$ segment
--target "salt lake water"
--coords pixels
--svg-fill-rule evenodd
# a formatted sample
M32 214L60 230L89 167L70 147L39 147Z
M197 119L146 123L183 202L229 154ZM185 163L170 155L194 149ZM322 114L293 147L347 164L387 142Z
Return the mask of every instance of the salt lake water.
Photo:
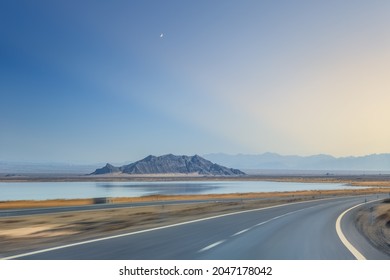
M301 183L279 182L253 181L187 181L185 182L11 182L13 183L5 182L0 183L0 201L17 200L36 200L59 199L93 198L102 197L136 197L159 194L162 195L177 195L208 194L244 193L253 192L278 192L308 190L323 190L346 189L356 188L342 184L316 183Z

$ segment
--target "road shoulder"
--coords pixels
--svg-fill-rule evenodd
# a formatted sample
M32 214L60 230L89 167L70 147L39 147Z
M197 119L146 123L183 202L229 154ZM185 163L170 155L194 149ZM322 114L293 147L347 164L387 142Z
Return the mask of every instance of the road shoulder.
M363 208L358 211L355 218L355 222L358 229L363 236L374 246L383 252L390 256L390 198L378 203Z

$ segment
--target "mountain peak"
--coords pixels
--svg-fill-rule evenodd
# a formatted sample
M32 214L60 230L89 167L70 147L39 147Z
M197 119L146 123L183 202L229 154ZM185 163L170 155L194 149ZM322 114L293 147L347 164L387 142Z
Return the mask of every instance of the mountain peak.
M91 173L95 175L107 174L116 173L120 172L120 168L114 166L108 163L103 167L98 169L96 169L94 173Z
M189 174L196 173L200 175L217 176L233 176L242 175L246 174L237 169L227 168L227 167L216 164L197 155L191 156L167 154L168 155L158 156L158 157L150 155L143 159L133 163L119 167L115 167L109 164L102 168L96 170L92 175L96 175L119 172L127 174L159 174L176 173Z
M142 160L147 161L151 161L155 159L156 157L152 155L150 155L146 157Z

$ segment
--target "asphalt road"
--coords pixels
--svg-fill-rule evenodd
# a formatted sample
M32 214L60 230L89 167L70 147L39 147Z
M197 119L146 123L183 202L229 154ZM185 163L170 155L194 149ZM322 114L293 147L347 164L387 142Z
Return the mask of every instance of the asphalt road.
M171 259L175 260L184 259L285 259L289 260L298 259L316 260L345 259L355 259L351 252L344 246L336 232L335 223L340 214L349 208L362 202L366 199L373 200L381 197L373 196L340 198L314 201L292 204L260 210L246 212L172 226L84 243L19 257L19 259L70 259L74 260L83 259L136 259L140 260L153 259ZM372 247L368 241L358 233L353 224L353 210L341 219L341 227L348 240L368 259L390 259L390 257Z

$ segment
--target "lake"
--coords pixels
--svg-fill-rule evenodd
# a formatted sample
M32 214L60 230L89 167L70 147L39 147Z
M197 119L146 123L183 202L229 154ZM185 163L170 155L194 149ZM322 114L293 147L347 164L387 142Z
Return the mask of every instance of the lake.
M301 183L279 182L253 181L187 181L185 182L10 182L0 182L0 201L17 200L36 200L59 199L93 198L100 197L136 197L159 194L166 195L215 194L237 193L260 192L277 192L307 190L319 190L348 189L355 188L343 184L317 183Z

